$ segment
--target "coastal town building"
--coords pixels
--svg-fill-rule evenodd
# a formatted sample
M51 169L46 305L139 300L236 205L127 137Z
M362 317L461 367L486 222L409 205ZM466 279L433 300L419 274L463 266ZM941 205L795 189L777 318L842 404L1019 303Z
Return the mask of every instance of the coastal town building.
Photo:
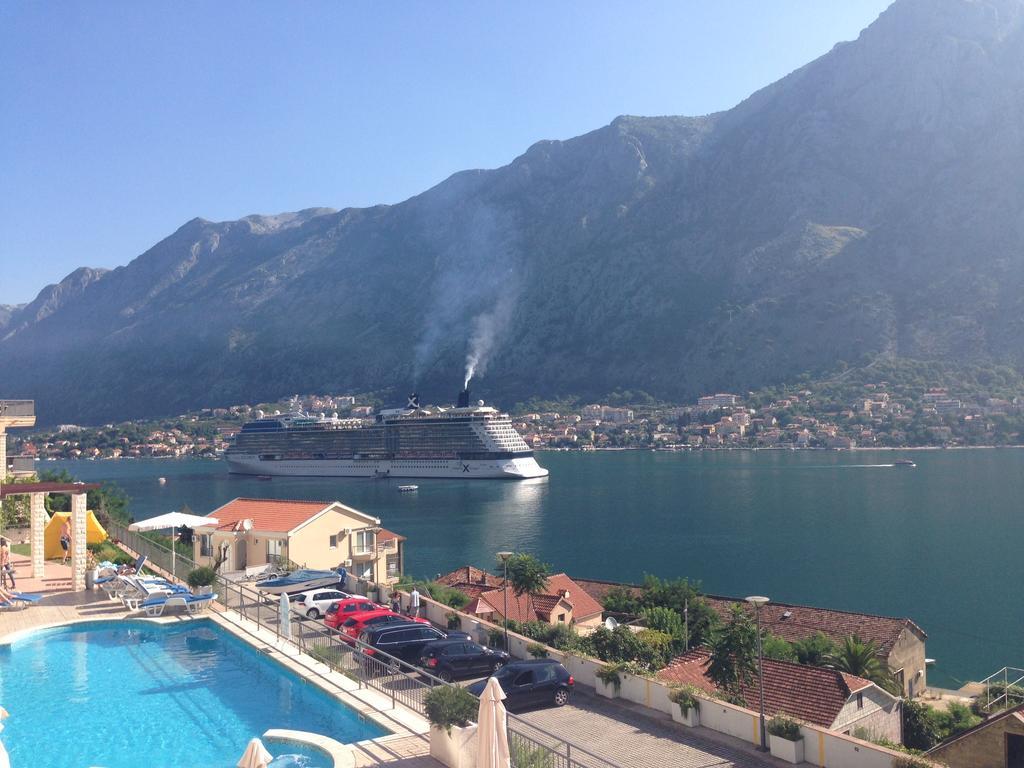
M718 394L709 395L698 398L697 406L698 410L704 411L713 410L719 408L727 408L735 406L739 403L740 399L738 395L723 393L716 393Z
M467 594L472 601L462 610L493 622L500 622L505 618L519 622L538 621L554 625L561 624L569 625L584 633L600 626L603 609L600 603L592 597L578 584L563 572L549 576L545 592L519 595L499 577L468 565L437 578L439 582Z
M976 726L951 737L933 748L927 753L928 757L949 768L1024 768L1024 704L988 718Z
M830 669L765 658L763 667L765 711L772 714L783 713L793 718L845 734L874 739L884 739L897 743L902 739L901 711L900 700L868 680ZM705 649L696 649L679 656L657 674L659 680L673 684L692 685L711 694L719 691L706 672L711 653ZM760 687L756 676L750 683L741 687L744 699L753 707L760 701Z
M211 565L222 557L224 570L241 571L289 561L300 567L323 569L344 567L356 578L387 584L396 582L403 573L405 538L382 527L379 519L338 502L237 498L208 513L218 523L197 527L194 532L194 560L201 565Z
M768 632L790 642L807 639L819 632L837 644L851 636L875 643L879 659L885 663L899 683L905 695L911 698L921 695L927 687L926 644L927 634L911 619L875 615L777 602L772 601L760 610L760 624ZM602 603L608 592L616 587L639 591L640 585L580 578L574 581L598 602ZM734 606L739 606L746 611L754 610L741 598L705 594L704 599L723 621L727 621Z

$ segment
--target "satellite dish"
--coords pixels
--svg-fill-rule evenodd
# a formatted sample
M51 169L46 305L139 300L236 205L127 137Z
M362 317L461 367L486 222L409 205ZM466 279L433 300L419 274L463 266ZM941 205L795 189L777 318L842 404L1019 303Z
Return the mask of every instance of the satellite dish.
M619 625L619 623L614 617L610 616L604 621L605 627L610 631L614 631Z

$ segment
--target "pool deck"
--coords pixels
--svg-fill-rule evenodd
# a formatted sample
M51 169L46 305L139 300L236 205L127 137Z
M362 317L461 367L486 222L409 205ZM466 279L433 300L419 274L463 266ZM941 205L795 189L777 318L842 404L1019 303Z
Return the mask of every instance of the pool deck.
M210 611L200 617L212 620L304 679L317 685L344 704L391 732L386 736L349 745L351 759L336 761L336 768L386 766L394 768L439 768L443 765L429 756L428 725L422 717L373 689L360 688L357 683L310 658L278 644L274 633L258 628L231 611ZM141 617L128 611L119 603L109 600L102 591L73 592L71 588L71 569L57 562L47 561L43 579L17 578L17 588L20 592L43 594L44 600L25 608L0 610L0 643L8 642L22 632L86 621L136 619ZM31 570L28 558L13 554L12 560L18 574L28 574ZM140 619L160 623L174 623L197 620L186 615L154 619ZM240 754L246 745L240 745Z

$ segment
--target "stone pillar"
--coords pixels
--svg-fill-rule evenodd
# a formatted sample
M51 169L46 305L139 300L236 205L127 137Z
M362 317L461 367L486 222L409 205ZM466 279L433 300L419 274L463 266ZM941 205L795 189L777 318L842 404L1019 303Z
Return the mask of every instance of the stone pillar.
M33 578L40 579L44 578L44 567L45 539L44 534L47 516L44 503L45 493L31 493L30 498L30 539L32 574Z
M72 566L72 582L73 590L77 592L85 590L86 552L86 493L71 493L72 552L71 556Z

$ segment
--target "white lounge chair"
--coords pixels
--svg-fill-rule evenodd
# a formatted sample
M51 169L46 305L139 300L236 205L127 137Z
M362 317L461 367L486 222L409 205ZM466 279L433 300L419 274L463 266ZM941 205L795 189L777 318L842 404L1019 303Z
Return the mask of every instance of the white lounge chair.
M217 596L213 594L205 595L194 595L186 593L176 593L163 596L154 596L141 603L139 609L145 612L146 617L158 617L162 615L165 609L173 607L184 607L189 614L194 614L206 609Z

